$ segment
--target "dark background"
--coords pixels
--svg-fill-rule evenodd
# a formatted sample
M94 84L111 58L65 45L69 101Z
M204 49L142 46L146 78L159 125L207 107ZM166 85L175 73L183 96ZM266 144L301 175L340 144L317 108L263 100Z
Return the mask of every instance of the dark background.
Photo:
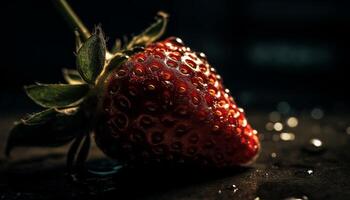
M151 1L129 0L106 1L68 0L90 29L101 23L111 45L116 37L130 36L139 33L153 21L157 11L164 10L170 14L169 26L165 36L179 36L194 50L205 52L210 62L219 72L238 103L245 109L250 124L258 130L262 148L259 158L253 165L226 171L194 172L183 173L179 170L157 169L123 169L114 175L101 177L92 175L86 180L73 182L66 175L65 157L68 146L57 148L20 148L14 151L11 159L5 158L2 153L13 122L28 113L41 110L24 95L23 85L37 82L48 83L63 82L60 68L67 67L74 68L74 35L49 0L13 0L1 2L0 11L1 28L0 41L0 199L135 199L253 199L270 200L293 199L343 199L350 200L350 141L349 70L350 2L327 0L254 0L249 1L221 0L161 0ZM102 155L95 145L89 157L89 168L107 170L115 164ZM300 121L296 128L287 124L291 116ZM311 142L316 140L323 143L318 146ZM284 138L285 134L292 135L292 139ZM283 124L283 129L274 126Z
M230 0L210 1L164 0L142 1L135 0L121 1L111 1L103 0L95 1L78 0L69 2L90 29L101 23L111 45L117 37L130 36L138 33L154 21L153 18L158 10L164 10L170 14L170 23L165 36L177 36L183 39L192 49L206 53L210 61L224 78L224 82L237 99L238 103L244 106L264 108L280 101L286 101L301 107L310 107L314 106L346 108L349 94L347 69L349 64L348 53L349 49L350 21L349 3L330 0L317 1L311 0L292 0L288 1L268 0L234 1ZM60 71L62 67L74 67L74 37L70 29L50 1L27 1L14 0L2 2L0 17L2 21L1 42L1 72L0 87L2 94L8 97L23 92L22 85L37 81L46 83L63 82ZM2 98L6 107L16 105L11 103L22 101L16 95L12 99Z

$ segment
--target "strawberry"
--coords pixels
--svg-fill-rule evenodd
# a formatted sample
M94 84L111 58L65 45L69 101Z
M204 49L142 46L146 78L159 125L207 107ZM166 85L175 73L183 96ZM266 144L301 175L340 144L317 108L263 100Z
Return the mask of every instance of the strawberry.
M107 52L104 37L100 28L96 28L95 33L87 37L81 37L78 33L77 58L77 70L64 70L64 76L69 84L38 84L25 87L28 96L35 102L46 109L16 123L10 134L6 151L7 155L16 146L53 146L62 145L73 141L66 161L71 170L75 160L78 167L88 158L91 134L93 134L98 147L107 155L125 164L168 163L184 163L196 166L225 167L248 164L256 158L260 147L256 131L251 128L246 119L243 110L237 106L228 89L223 86L222 79L208 62L205 54L192 51L189 47L185 46L181 39L173 37L157 42L156 41L164 32L167 22L167 15L161 12L156 22L143 32L122 47L118 44L113 52ZM78 41L86 39L84 43Z
M221 78L209 64L204 53L196 53L192 51L182 43L181 39L172 37L160 42L149 44L143 51L133 55L117 69L112 72L104 82L105 86L101 101L102 117L98 125L95 134L96 141L100 148L108 155L116 159L121 159L127 162L146 162L166 160L204 164L211 164L215 166L229 166L248 163L257 155L259 144L256 133L247 122L242 109L237 107L228 90L223 87Z

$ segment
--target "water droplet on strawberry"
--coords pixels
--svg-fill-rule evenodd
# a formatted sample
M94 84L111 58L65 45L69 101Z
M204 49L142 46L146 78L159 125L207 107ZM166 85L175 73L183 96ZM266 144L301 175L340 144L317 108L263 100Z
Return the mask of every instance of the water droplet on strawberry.
M162 52L158 51L153 51L152 53L155 58L160 59L164 59L165 57L165 56Z
M146 58L145 57L141 52L140 54L136 55L136 58L137 62L141 62L140 63L144 62Z
M147 87L148 90L152 91L156 89L155 85L152 84L148 84Z
M162 71L160 74L162 79L165 80L170 80L172 78L172 74L170 72L166 71Z
M215 113L215 114L217 117L221 117L222 116L222 112L220 110L216 110Z
M166 63L168 66L173 68L177 67L177 62L176 62L172 60L168 60Z
M218 125L214 125L212 129L215 133L217 131L220 129L220 126Z
M207 56L202 52L196 52L197 56L201 58L206 60L207 58Z
M157 71L158 70L163 66L158 62L155 61L151 63L149 67L151 70L152 71Z
M233 116L236 120L240 115L240 112L235 112Z
M175 52L173 53L171 53L167 56L170 56L168 57L175 61L180 61L181 57L181 55L179 53Z
M204 73L206 72L208 68L203 64L200 64L199 67L200 71Z
M185 93L187 89L187 86L183 83L178 83L177 86L177 91L180 93Z
M192 103L196 105L198 105L200 103L199 96L198 94L192 94Z
M189 59L186 59L185 61L191 68L196 69L196 63L193 61Z
M177 37L171 37L165 40L165 41L178 46L183 46L184 44L182 40L183 39L181 39Z
M181 73L185 75L190 74L191 69L186 65L181 65L179 69Z
M143 69L142 65L139 64L135 66L134 71L135 75L139 76L143 76L144 74L144 67Z
M214 85L216 81L216 76L214 74L210 74L208 78L208 80L210 84Z
M241 134L242 133L242 129L238 127L236 127L235 130L236 133ZM242 143L245 143L245 139L243 137L242 139Z
M209 94L213 96L217 95L216 94L216 90L212 88L208 90Z

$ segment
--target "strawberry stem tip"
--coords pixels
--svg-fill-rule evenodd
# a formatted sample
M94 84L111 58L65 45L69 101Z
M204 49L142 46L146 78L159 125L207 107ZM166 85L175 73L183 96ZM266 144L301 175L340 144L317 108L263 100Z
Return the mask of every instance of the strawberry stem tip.
M89 31L78 16L71 7L66 0L52 0L53 2L66 20L74 31L78 31L83 40L84 41L88 39L91 35L91 34Z

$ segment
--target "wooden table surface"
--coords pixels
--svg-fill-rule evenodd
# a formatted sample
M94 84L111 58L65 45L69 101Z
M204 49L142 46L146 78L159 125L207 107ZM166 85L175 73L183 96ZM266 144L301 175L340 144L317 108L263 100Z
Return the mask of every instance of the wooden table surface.
M265 127L269 119L269 111L256 111L247 113L250 123L261 133L262 145L262 152L256 163L252 166L223 171L211 171L155 169L120 169L116 174L103 176L91 175L77 182L70 180L65 171L65 154L68 147L56 148L17 148L10 159L6 159L1 153L0 158L0 200L23 199L27 200L34 199L150 199L248 199L264 199L268 200L281 199L350 199L350 135L346 133L346 128L350 126L350 115L328 113L321 119L317 120L310 117L309 112L297 112L296 116L300 124L295 128L286 128L281 131L268 131ZM18 119L23 113L15 112L0 112L0 149L4 148L7 135L14 120ZM94 146L88 162L89 167L102 169L111 167L114 163L102 155L100 151ZM316 138L323 142L321 147L310 145L309 141ZM288 133L294 133L295 139L287 142L282 139L292 139ZM281 132L287 133L281 136Z

